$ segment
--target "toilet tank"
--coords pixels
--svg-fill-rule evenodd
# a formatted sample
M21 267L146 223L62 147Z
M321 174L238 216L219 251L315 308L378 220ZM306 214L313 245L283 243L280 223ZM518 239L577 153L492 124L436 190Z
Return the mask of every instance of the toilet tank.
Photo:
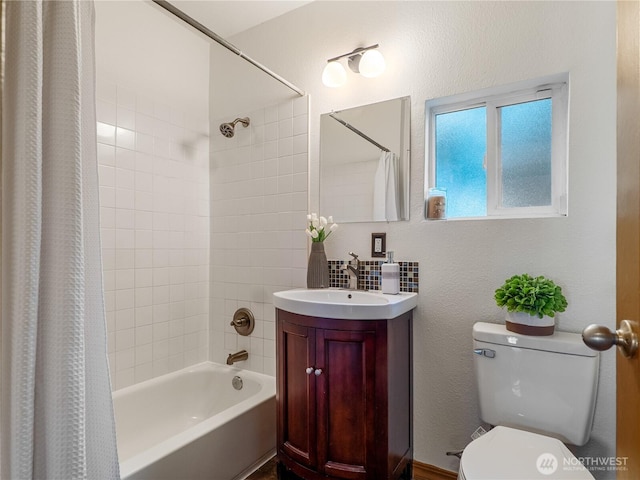
M481 419L487 423L521 429L554 437L564 442L576 445L583 445L588 441L591 432L596 398L599 367L599 354L585 346L580 334L557 332L550 336L525 336L508 331L504 325L479 322L473 328L475 377L477 382Z

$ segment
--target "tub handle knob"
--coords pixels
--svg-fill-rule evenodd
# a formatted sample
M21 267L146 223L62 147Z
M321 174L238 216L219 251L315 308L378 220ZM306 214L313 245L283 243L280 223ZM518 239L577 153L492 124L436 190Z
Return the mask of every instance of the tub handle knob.
M314 373L316 376L320 376L322 373L322 369L316 369L314 372Z
M254 328L255 324L255 319L253 313L249 309L245 308L240 308L234 313L233 318L230 325L234 327L237 333L244 336L251 334Z
M307 367L309 368L305 368L307 369L305 370L308 375L310 375L314 371L313 367Z

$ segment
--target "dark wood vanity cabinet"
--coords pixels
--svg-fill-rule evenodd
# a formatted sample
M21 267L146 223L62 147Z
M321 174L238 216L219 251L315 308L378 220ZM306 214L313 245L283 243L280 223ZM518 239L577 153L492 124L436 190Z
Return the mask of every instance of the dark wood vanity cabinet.
M373 480L411 478L412 442L412 399L411 388L412 346L411 332L412 312L408 312L394 319L357 321L320 318L295 314L277 309L277 411L278 477L282 479L340 479Z

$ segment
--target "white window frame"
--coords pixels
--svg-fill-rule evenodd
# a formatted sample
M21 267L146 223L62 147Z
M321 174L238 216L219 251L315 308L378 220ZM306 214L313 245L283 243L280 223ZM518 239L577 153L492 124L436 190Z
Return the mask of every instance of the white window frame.
M427 140L425 178L425 203L429 188L436 187L435 119L437 115L486 106L487 149L485 160L487 175L487 216L473 217L457 217L453 219L474 218L522 218L556 216L567 216L568 194L567 162L568 164L568 73L555 76L477 92L432 100L426 102L426 129L425 136ZM551 205L526 207L501 207L502 189L502 180L500 142L500 134L501 130L499 108L547 98L552 98L551 173Z

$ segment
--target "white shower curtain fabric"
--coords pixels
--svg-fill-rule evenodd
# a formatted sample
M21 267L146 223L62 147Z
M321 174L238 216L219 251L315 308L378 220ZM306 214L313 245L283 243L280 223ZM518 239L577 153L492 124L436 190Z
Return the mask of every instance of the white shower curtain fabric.
M373 212L373 221L398 221L400 216L399 213L400 202L399 197L400 192L398 183L399 179L399 168L397 155L392 152L381 151L378 166L374 177Z
M100 244L95 111L94 4L86 0L66 1L6 1L6 43L2 122L2 347L0 439L0 472L2 479L119 479L115 426L108 368Z

